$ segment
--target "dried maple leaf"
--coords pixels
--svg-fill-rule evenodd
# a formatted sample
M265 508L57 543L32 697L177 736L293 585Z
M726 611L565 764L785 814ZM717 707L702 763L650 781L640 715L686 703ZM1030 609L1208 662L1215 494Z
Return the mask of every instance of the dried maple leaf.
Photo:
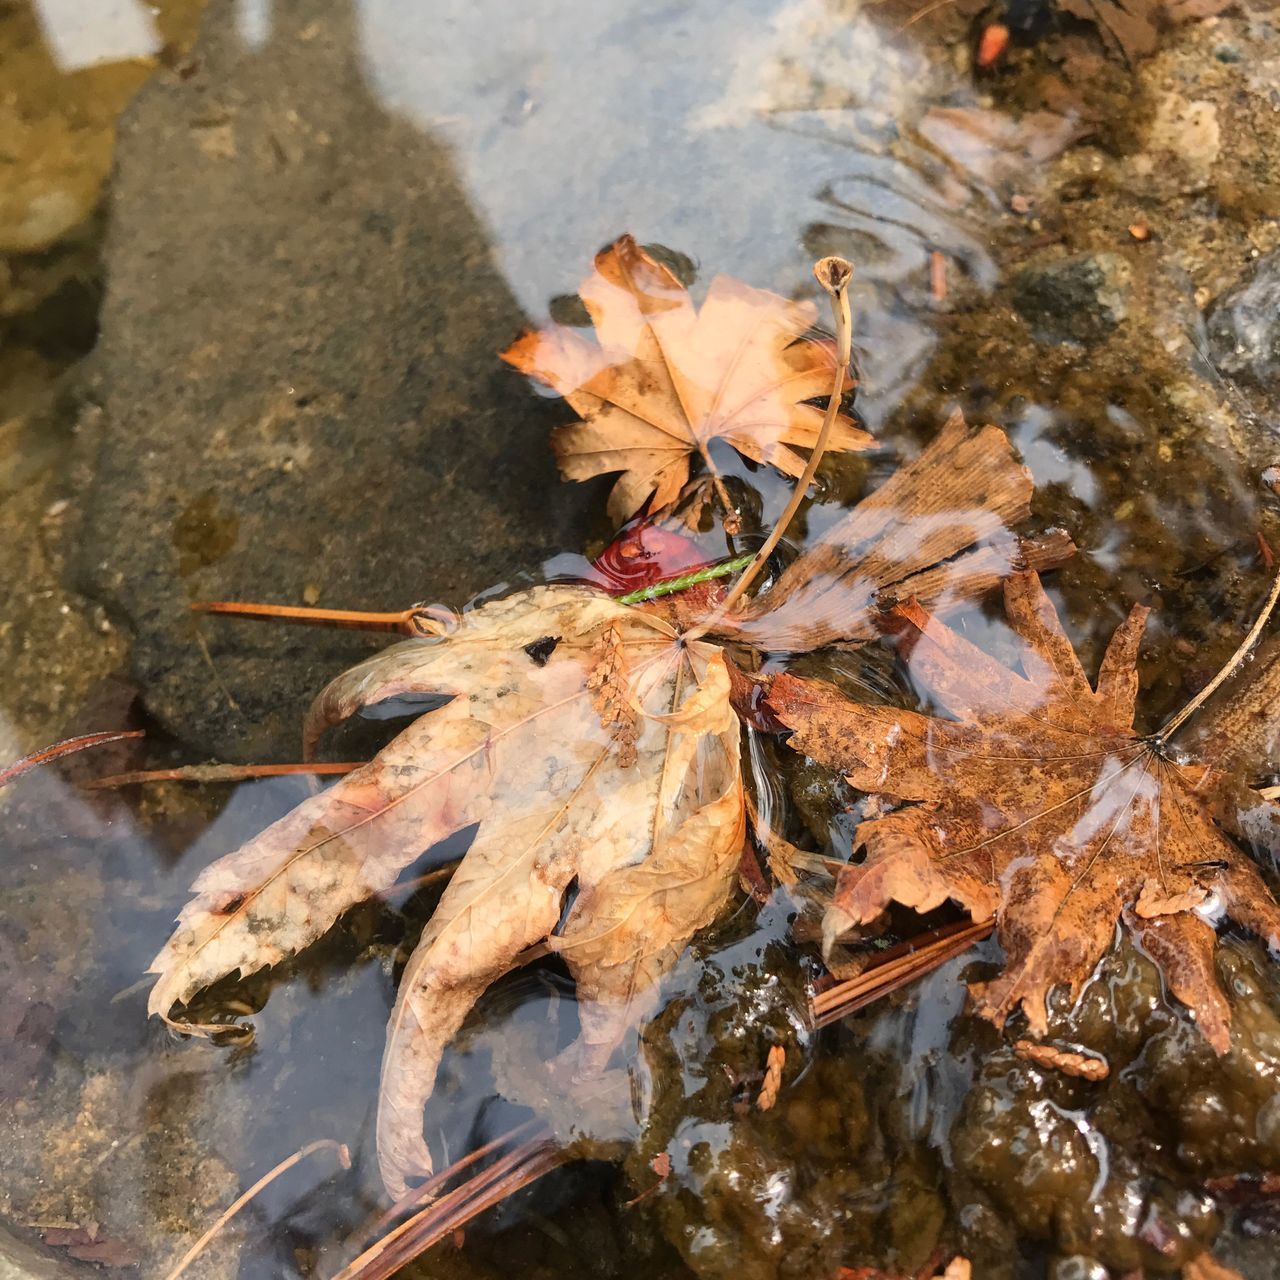
M622 471L609 499L609 513L618 523L637 512L651 496L654 511L675 503L689 478L691 456L697 453L714 477L709 446L721 439L747 457L798 478L805 464L791 446L812 449L822 421L822 411L804 402L829 393L836 367L831 345L804 338L819 315L813 303L792 301L723 276L713 279L702 307L696 310L683 284L626 235L596 257L594 271L579 290L594 325L598 344L571 327L556 326L522 335L501 357L564 396L584 422L557 428L551 440L564 477L579 480ZM827 449L854 450L870 447L872 438L842 416L836 420Z
M857 828L867 858L841 874L824 928L828 939L877 917L892 901L925 912L951 898L979 922L994 917L1007 960L1000 977L972 988L978 1011L1000 1025L1021 1005L1035 1034L1047 1032L1047 996L1060 983L1075 996L1112 942L1118 920L1130 928L1218 1053L1229 1048L1230 1007L1214 975L1215 916L1226 914L1280 948L1280 911L1255 867L1214 824L1208 801L1220 785L1216 769L1177 758L1158 741L1135 733L1136 658L1147 610L1136 606L1105 652L1096 687L1091 687L1036 574L1014 576L1004 585L1008 619L1021 644L1021 674L998 663L912 603L895 608L887 623L909 653L912 675L956 720L850 701L829 686L783 674L774 679L766 702L799 751L845 771L852 786L912 803Z
M421 1127L442 1051L484 989L539 942L563 955L579 984L583 1069L603 1064L689 937L712 919L732 889L744 828L738 723L731 708L725 657L713 644L681 643L664 621L583 587L539 587L466 614L450 636L398 644L338 678L318 697L305 729L307 741L360 707L408 692L446 695L452 699L411 724L375 758L204 871L172 937L151 966L159 975L148 1008L164 1016L218 979L275 964L318 938L351 906L392 884L401 870L450 833L478 823L477 835L453 876L404 973L388 1032L378 1123L379 1154L384 1180L392 1196L403 1194L407 1178L432 1168ZM594 679L606 633L612 693L606 704ZM635 715L613 716L613 701L627 698ZM567 894L575 882L579 892L557 933Z

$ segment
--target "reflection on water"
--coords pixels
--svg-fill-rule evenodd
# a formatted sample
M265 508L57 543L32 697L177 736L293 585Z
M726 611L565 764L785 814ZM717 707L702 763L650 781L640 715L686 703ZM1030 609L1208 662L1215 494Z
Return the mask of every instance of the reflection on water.
M1033 57L975 77L969 19L953 5L906 28L911 7L843 0L406 5L390 0L245 0L210 5L203 41L186 55L198 4L74 6L45 0L0 10L0 172L0 596L0 757L126 714L97 684L131 657L149 717L151 764L234 753L289 758L303 699L369 644L186 622L188 598L243 595L385 608L443 596L457 606L500 581L581 571L604 493L555 481L544 440L564 408L538 404L495 355L578 283L584 258L625 231L674 251L703 285L720 271L789 296L813 296L812 258L834 252L854 260L860 412L884 449L823 468L823 497L797 529L811 540L931 435L952 403L1004 425L1038 483L1036 521L1069 528L1082 552L1051 584L1088 669L1134 598L1158 605L1143 665L1149 715L1177 706L1233 645L1263 588L1257 536L1275 537L1274 507L1255 477L1271 452L1265 387L1242 394L1214 373L1200 312L1278 244L1265 193L1280 189L1275 149L1255 120L1276 83L1259 18L1184 29L1172 51L1142 66L1122 120L1048 92ZM994 943L953 962L908 994L815 1039L801 1018L813 949L795 941L790 903L746 900L679 964L637 1061L650 1119L635 1146L551 1175L429 1264L440 1275L831 1276L841 1264L923 1265L939 1240L962 1241L1000 1276L1041 1275L1055 1249L1164 1273L1213 1227L1202 1178L1280 1160L1274 1096L1276 985L1247 942L1225 947L1246 1034L1237 1054L1217 1065L1163 1002L1151 967L1131 949L1114 954L1061 1030L1131 1065L1095 1097L1030 1072L989 1029L961 1016L960 979L994 971ZM208 1011L253 1019L252 1044L179 1042L146 1017L140 978L199 870L297 804L310 784L286 779L221 789L162 786L103 801L48 773L0 797L0 1218L21 1228L100 1230L156 1276L254 1179L307 1141L330 1136L351 1145L350 1173L308 1163L271 1186L191 1275L260 1277L331 1272L340 1242L383 1210L371 1135L385 1022L405 952L436 899L430 886L360 907L301 961L208 994ZM446 1060L426 1132L441 1164L503 1133L529 1113L497 1088L572 1037L577 1019L566 974L544 964L494 988ZM860 802L809 761L777 774L780 751L751 735L768 822L847 857ZM804 667L876 701L910 696L888 661L845 654ZM761 524L781 508L787 489L771 471L717 456ZM128 120L106 250L101 205L115 118L149 75L155 80ZM1170 93L1204 97L1191 140L1143 114ZM752 1109L769 1046L786 1045L788 1083L773 1113ZM1008 633L975 610L953 624L997 654ZM1097 283L1103 253L1125 258L1120 302ZM1012 1152L1036 1151L1037 1219ZM1185 140L1199 148L1188 166L1168 159ZM1088 320L1055 338L1063 314Z

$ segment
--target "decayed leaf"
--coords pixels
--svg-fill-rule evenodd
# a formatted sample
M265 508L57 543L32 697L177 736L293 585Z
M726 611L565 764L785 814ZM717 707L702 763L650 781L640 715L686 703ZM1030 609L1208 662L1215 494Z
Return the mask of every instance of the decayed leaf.
M1136 606L1107 647L1095 688L1091 687L1036 574L1012 577L1005 585L1006 611L1022 646L1020 674L996 662L913 603L896 608L888 621L910 654L911 673L956 720L852 702L827 685L780 674L769 689L768 708L790 730L794 748L846 772L853 787L913 802L857 829L867 857L842 873L824 928L829 938L875 918L895 901L923 913L953 899L978 922L995 916L1007 963L999 978L972 988L978 1011L1000 1025L1021 1005L1035 1034L1047 1032L1047 995L1060 983L1076 996L1124 920L1218 1053L1229 1048L1230 1007L1214 974L1215 916L1225 914L1280 948L1280 911L1251 862L1216 828L1205 800L1219 789L1214 768L1181 760L1135 733L1136 659L1147 610Z
M719 625L713 633L767 650L797 652L835 644L861 644L878 636L881 611L897 601L914 598L940 613L986 594L1014 569L1049 567L1068 559L1075 549L1068 535L1056 530L1037 540L1021 540L1009 527L1027 519L1033 483L1029 470L1016 461L1007 438L997 426L969 427L957 410L923 451L830 528L782 574L775 586Z
M1222 12L1233 4L1236 0L1057 0L1066 13L1095 25L1107 45L1131 60L1153 53L1158 46L1160 29L1164 25L1203 19Z
M1014 1043L1014 1051L1017 1056L1036 1065L1071 1076L1097 1082L1107 1078L1110 1071L1109 1065L1105 1058L1097 1054L1068 1049L1048 1043L1019 1040Z
M403 868L448 834L478 823L476 838L452 878L404 973L388 1032L377 1126L383 1181L393 1196L432 1165L422 1136L423 1114L443 1049L483 990L539 942L565 955L582 995L582 1069L602 1065L688 938L712 919L731 891L744 829L738 731L723 654L714 645L678 642L665 622L587 588L542 586L474 610L449 637L397 644L336 680L320 695L306 723L306 741L363 706L408 692L450 695L451 701L413 722L379 756L204 871L172 937L155 961L150 1010L164 1016L221 977L271 966L318 938L350 906L391 885ZM558 935L552 936L573 883L579 892ZM619 717L598 711L624 701L630 709ZM609 680L592 678L608 653Z
M803 338L819 316L813 303L792 301L720 275L713 281L701 309L696 311L683 284L626 235L596 257L594 271L579 290L594 325L598 344L565 325L525 333L501 357L564 396L584 422L557 428L552 442L564 477L579 480L622 471L609 500L609 513L618 523L638 511L651 496L654 511L675 503L689 478L691 456L698 453L714 475L708 450L712 440L723 440L747 457L798 478L805 464L792 447L813 448L823 413L805 401L830 393L836 363L830 345ZM854 450L870 447L872 439L843 416L836 421L827 449Z
M1217 1261L1206 1251L1194 1258L1182 1268L1182 1280L1245 1280L1239 1272Z
M1028 169L1045 164L1060 154L1088 131L1079 121L1051 111L1030 112L1017 121L1005 112L976 107L934 107L925 113L918 126L919 133L952 163L983 181L992 183L1026 176Z

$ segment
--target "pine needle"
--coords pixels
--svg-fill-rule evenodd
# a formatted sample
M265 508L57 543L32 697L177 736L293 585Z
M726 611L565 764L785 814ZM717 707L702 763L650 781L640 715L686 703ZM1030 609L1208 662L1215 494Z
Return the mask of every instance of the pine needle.
M1212 680L1159 730L1155 737L1157 741L1163 742L1173 735L1182 724L1201 707L1217 689L1239 669L1257 642L1280 597L1280 574L1277 574L1257 619L1235 652Z
M24 757L0 770L0 787L5 785L35 768L52 761L89 748L122 740L141 738L144 734L142 730L108 731L79 736L65 740Z
M337 1275L333 1280L389 1280L399 1269L492 1206L569 1160L557 1147L545 1129L451 1191L433 1201L362 1252ZM463 1159L439 1176L438 1186L481 1155L483 1150ZM509 1139L520 1129L504 1136Z
M853 269L849 263L839 257L826 257L815 264L814 275L829 295L836 326L836 358L833 384L822 424L806 465L794 488L787 504L773 529L714 613L684 635L687 642L697 639L712 629L735 606L758 575L779 543L806 496L824 452L835 420L839 413L845 374L851 357L851 317L847 291Z
M275 1179L312 1154L325 1149L334 1149L342 1169L349 1169L351 1165L349 1150L345 1145L330 1139L322 1139L311 1142L277 1165L232 1203L228 1208L191 1248L178 1264L167 1276L165 1280L177 1280L230 1220L247 1204Z
M343 775L361 767L365 762L304 763L240 765L226 764L191 765L164 769L133 771L93 780L83 785L85 790L98 790L163 781L176 781L196 783L225 783L260 778L299 775Z
M815 994L810 1003L815 1026L824 1027L923 977L991 933L995 926L990 922L950 924L884 952L874 966L853 979L833 985Z

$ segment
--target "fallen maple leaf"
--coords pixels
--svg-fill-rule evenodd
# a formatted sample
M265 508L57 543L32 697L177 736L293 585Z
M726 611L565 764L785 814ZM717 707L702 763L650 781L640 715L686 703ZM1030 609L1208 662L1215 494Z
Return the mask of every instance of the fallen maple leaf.
M999 1025L1021 1005L1035 1034L1047 1033L1047 995L1061 983L1075 997L1114 938L1118 920L1133 932L1218 1053L1229 1048L1230 1007L1214 975L1215 917L1226 914L1280 948L1280 911L1255 867L1214 824L1210 804L1222 781L1212 767L1176 758L1159 740L1135 733L1136 659L1147 610L1137 606L1112 638L1092 688L1035 573L1009 578L1004 595L1010 624L1021 641L1021 674L1001 665L912 603L896 607L887 622L910 655L911 673L957 720L850 701L830 686L782 674L772 680L767 707L789 730L793 748L845 771L852 786L913 803L857 828L867 857L841 874L823 929L828 940L881 914L894 901L923 913L953 899L977 922L995 917L1007 962L1000 977L971 989L979 1012Z
M480 827L406 967L388 1032L378 1123L379 1159L389 1193L402 1195L407 1177L431 1171L421 1123L443 1049L483 990L538 942L563 955L579 984L583 1070L602 1066L689 937L712 919L732 889L744 827L738 724L730 705L725 655L710 643L682 643L667 623L588 588L538 587L465 614L452 635L396 645L335 680L318 698L304 729L307 743L360 707L408 692L447 695L452 700L412 723L374 759L202 872L172 938L157 957L149 1010L165 1016L217 979L273 965L318 938L352 905L392 885L400 871L445 836L475 823ZM557 933L567 894L575 881L579 892Z
M700 310L696 310L683 284L626 235L596 257L594 271L579 290L595 328L598 344L571 327L557 326L524 334L501 355L504 360L563 395L584 422L557 428L551 440L564 477L579 480L622 471L609 499L609 515L619 523L638 511L651 496L654 512L675 504L689 478L691 457L698 453L713 478L717 475L708 447L721 439L747 457L798 478L805 464L790 446L812 449L822 422L822 411L804 402L829 393L836 366L831 345L804 338L819 316L813 303L793 301L719 275L713 280ZM870 448L872 437L839 416L826 446L832 451Z

